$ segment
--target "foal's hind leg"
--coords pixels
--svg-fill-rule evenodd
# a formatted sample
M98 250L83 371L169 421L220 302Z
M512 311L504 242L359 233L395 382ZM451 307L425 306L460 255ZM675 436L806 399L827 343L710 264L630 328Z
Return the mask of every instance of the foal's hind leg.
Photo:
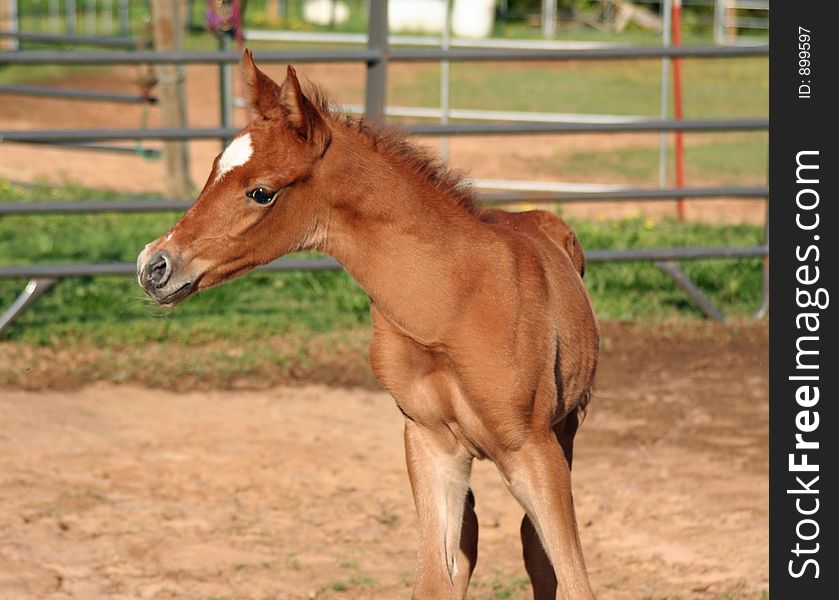
M522 542L524 563L533 588L534 600L552 600L556 597L557 585L557 580L549 558L543 547L536 530L526 513L522 520L520 533ZM573 455L573 442L579 423L578 413L575 409L553 428L555 434L562 448L570 471Z
M464 599L477 554L477 520L467 497L472 458L449 432L434 432L406 419L405 440L408 469L419 520L420 543L413 597L417 599Z
M517 451L506 457L500 467L511 491L524 508L553 567L557 583L557 597L567 600L594 599L586 572L576 525L571 491L570 468L563 449L554 436L546 433L543 437L529 440ZM536 576L544 574L544 565L538 565L538 551L532 564L540 568ZM550 581L543 578L538 581L544 587L549 586Z
M476 565L478 554L478 532L479 528L477 516L474 509L475 503L474 496L470 488L465 501L459 552L457 560L458 568L454 583L455 598L462 599L466 597L470 579Z

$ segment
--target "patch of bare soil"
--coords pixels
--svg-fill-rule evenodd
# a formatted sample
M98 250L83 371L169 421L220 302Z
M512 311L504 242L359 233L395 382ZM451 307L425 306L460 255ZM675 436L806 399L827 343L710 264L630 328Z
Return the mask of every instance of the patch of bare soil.
M452 167L475 178L492 179L553 180L561 158L575 152L620 148L657 148L658 135L641 133L614 135L471 136L452 138L449 145L449 161ZM0 176L19 181L71 182L88 187L118 190L125 193L164 192L163 162L146 160L132 154L117 154L41 146L0 143ZM61 128L139 128L145 120L148 127L159 127L159 110L154 106L145 119L142 106L133 105L0 95L0 128L30 130ZM186 89L189 125L193 127L216 127L219 122L218 68L198 64L187 68ZM332 98L344 103L361 103L363 96L364 68L359 65L313 65L301 65L300 75L320 85ZM764 223L765 205L763 201L725 199L717 201L687 201L686 215L689 219L713 222ZM87 73L49 84L58 87L139 94L138 82L144 73L142 67L127 67L94 74ZM675 215L675 202L612 202L608 203L573 203L564 205L565 214L589 218L605 215L618 218L641 211L654 218ZM220 147L216 140L189 143L192 182L200 188ZM280 82L284 76L284 65L266 65L265 71ZM405 77L413 65L393 65L393 76ZM237 124L243 125L247 118L244 110L238 109L234 115ZM591 183L591 176L579 176L568 180ZM421 142L437 149L437 139L425 139ZM141 145L150 148L160 147L159 142L149 141ZM237 77L237 90L242 87Z
M359 388L273 387L261 390L172 392L144 387L100 383L74 389L31 391L0 389L0 598L345 598L388 599L409 597L414 565L416 526L402 454L401 416L386 393ZM767 327L731 328L707 326L647 328L607 325L598 388L578 438L574 467L575 502L590 575L599 598L621 600L649 598L756 599L768 588ZM529 593L520 559L518 529L521 512L490 463L476 463L473 481L481 527L480 557L470 598L526 598Z

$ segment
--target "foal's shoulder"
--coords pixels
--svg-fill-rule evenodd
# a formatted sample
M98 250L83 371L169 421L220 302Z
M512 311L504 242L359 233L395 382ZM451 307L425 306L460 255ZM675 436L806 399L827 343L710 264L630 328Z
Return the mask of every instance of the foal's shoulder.
M531 236L540 241L548 239L568 255L579 274L583 277L585 270L585 256L579 241L570 226L560 217L550 212L542 210L534 210L522 212L511 212L495 209L485 209L479 214L479 218L486 223L503 227Z

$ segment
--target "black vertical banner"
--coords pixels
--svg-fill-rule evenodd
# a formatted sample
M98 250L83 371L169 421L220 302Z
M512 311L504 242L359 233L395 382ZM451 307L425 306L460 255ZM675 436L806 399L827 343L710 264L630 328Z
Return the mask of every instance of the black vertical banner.
M839 357L836 350L838 293L836 286L839 215L835 209L839 176L836 137L839 133L839 99L835 65L839 55L839 33L829 13L836 3L822 0L773 1L771 5L770 78L770 226L771 230L770 417L770 594L777 599L825 600L839 597L839 558L835 549L839 541L836 528L839 446L839 416L836 409Z

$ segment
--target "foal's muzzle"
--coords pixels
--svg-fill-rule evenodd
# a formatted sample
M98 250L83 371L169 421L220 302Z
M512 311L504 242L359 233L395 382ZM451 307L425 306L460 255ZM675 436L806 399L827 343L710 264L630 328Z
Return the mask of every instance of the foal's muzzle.
M175 262L169 254L164 251L157 251L145 260L143 252L138 259L137 272L138 281L149 296L159 304L164 305L172 305L183 299L191 293L194 282L190 280L183 280L177 276Z

